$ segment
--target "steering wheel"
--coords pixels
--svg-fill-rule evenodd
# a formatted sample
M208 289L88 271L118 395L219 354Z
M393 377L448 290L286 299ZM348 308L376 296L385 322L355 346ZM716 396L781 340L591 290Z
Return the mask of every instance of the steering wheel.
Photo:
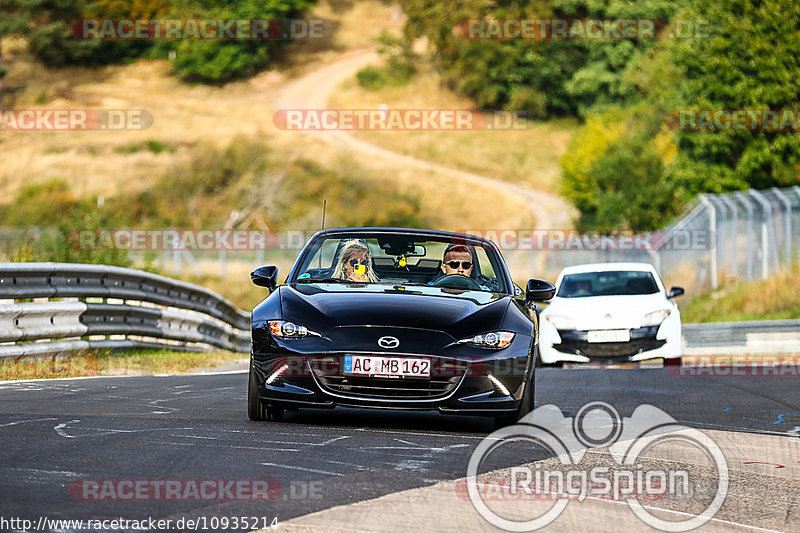
M480 286L473 278L459 274L449 274L451 275L446 275L433 282L432 286L460 289L482 290Z

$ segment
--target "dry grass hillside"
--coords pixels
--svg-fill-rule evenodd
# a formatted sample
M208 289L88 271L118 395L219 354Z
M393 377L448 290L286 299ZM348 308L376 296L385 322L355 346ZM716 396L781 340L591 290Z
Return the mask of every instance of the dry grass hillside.
M414 195L431 228L454 230L466 228L524 228L533 226L532 207L523 199L494 188L424 171L390 159L365 156L314 135L277 129L273 123L277 98L290 82L354 52L374 48L382 31L399 34L403 22L401 9L391 3L375 0L354 1L320 0L310 16L331 20L336 29L332 39L291 43L275 67L250 79L217 87L183 83L172 72L168 61L141 59L130 64L95 68L47 68L31 58L21 40L4 39L1 60L10 71L3 81L2 105L6 108L83 109L144 109L154 116L153 126L141 131L74 131L40 132L0 131L0 204L7 205L23 187L62 179L76 198L94 197L117 198L147 191L212 146L222 150L240 138L259 139L285 162L309 161L340 174L349 172L369 181L376 189ZM546 192L555 190L558 177L555 166L571 132L571 125L543 125L526 132L471 132L419 132L415 135L376 133L360 135L368 141L420 159L529 186ZM392 107L471 107L461 98L440 86L430 72L412 80L409 86L373 93L365 92L352 80L337 87L330 105L367 108L385 103ZM218 290L243 307L250 307L262 297L249 284L247 273L254 265L230 263L226 279L218 277L219 267L202 264L205 275L197 276L186 270L181 276ZM280 257L281 267L289 264L290 258Z
M561 172L559 160L564 154L575 127L574 121L555 121L543 122L519 120L516 125L517 129L508 129L456 131L362 131L354 133L356 137L403 154L489 177L519 184L532 189L557 194ZM346 81L333 96L330 106L354 109L378 108L382 105L395 109L470 109L474 106L470 100L451 91L442 85L440 78L429 65L419 64L419 71L407 85L397 86L388 85L378 90L365 90L353 79Z
M282 85L289 79L316 68L349 51L374 46L381 30L398 31L403 21L397 8L379 1L345 2L320 2L311 16L333 20L338 30L331 40L298 42L289 47L281 64L248 80L217 87L181 83L171 72L168 61L140 60L132 64L93 69L77 68L48 69L31 59L20 41L6 40L2 49L4 62L10 69L5 81L5 101L17 108L42 108L145 109L154 116L154 124L146 130L113 132L103 131L19 132L0 132L0 196L10 199L22 186L57 179L67 180L76 196L96 195L107 196L145 189L168 169L187 157L198 144L227 145L235 136L252 136L261 139L288 161L298 158L311 159L324 166L342 166L350 154L304 133L280 131L273 124L274 100ZM446 182L390 162L359 157L354 163L375 177L375 187L389 187L421 194L421 204L437 227L454 229L464 227L462 220L472 220L476 227L514 227L526 222L521 202L498 195L492 203L477 205L473 197L490 193L465 183ZM149 146L165 148L150 151Z

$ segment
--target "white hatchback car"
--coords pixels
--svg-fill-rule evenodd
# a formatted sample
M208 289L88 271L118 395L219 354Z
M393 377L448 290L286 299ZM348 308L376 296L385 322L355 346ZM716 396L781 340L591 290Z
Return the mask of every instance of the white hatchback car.
M682 287L672 287L668 293L654 267L646 263L602 263L566 267L556 281L557 293L541 315L540 326L540 361L544 365L565 362L599 362L612 363L633 362L661 358L668 364L681 362L681 324L679 310L673 299L685 292Z

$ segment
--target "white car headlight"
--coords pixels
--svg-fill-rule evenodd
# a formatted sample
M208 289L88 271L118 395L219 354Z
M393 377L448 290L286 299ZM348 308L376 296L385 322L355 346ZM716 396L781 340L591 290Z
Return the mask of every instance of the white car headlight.
M558 330L575 330L577 329L575 321L571 318L565 316L557 315L548 315L544 318L549 322Z
M642 327L654 326L659 325L671 314L671 310L665 309L652 312L645 315L642 321Z
M320 336L320 334L310 330L305 326L296 324L292 322L280 320L273 320L268 322L270 332L273 337L282 338L301 338L311 336Z
M514 338L515 334L511 332L499 331L477 335L458 341L458 343L464 343L473 345L484 348L497 349L503 349L510 345Z

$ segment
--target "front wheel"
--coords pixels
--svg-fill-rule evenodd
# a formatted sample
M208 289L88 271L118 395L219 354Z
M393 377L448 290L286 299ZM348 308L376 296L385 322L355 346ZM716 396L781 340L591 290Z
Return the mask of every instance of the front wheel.
M251 362L249 374L248 391L247 401L248 415L249 419L255 421L273 421L278 422L283 419L284 409L279 407L267 405L261 400L258 394L257 378Z

